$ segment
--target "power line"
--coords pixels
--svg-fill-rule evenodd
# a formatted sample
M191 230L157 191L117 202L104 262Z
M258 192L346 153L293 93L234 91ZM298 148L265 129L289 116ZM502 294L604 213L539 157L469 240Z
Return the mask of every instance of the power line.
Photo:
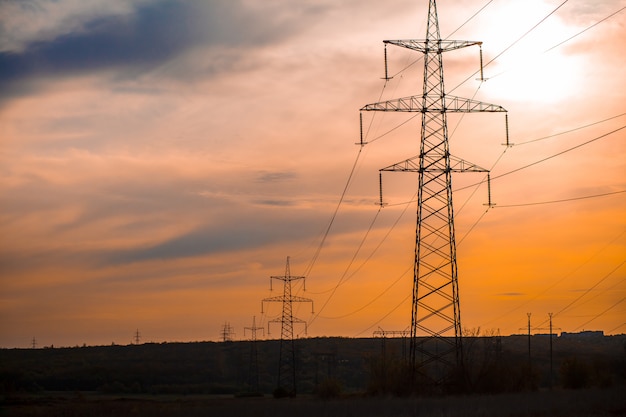
M458 241L457 245L458 247L473 230L483 218L487 213L491 207L488 207L481 215L476 221L469 229L462 238Z
M574 331L579 330L582 326L582 328L591 322L595 320L605 314L612 309L621 303L625 300L626 300L626 297L620 300L602 312L595 316L591 319L574 329Z
M596 198L614 195L622 193L626 193L626 190L619 191L613 192L591 195L557 200L539 202L525 203L505 205L499 205L495 207L499 208L503 208L520 207L538 205L542 205L558 203L568 202L580 200Z
M396 130L409 122L415 118L419 116L421 116L421 114L417 113L406 120L400 123L394 127L380 135L371 140L367 141L367 143L371 143L376 141ZM373 121L373 116L372 119Z
M585 301L578 305L578 307L580 307L594 300L594 299L607 292L614 289L615 287L620 286L625 282L626 282L626 278L623 278L623 279L617 282L612 285L605 288L600 291L596 292L596 294L586 299Z
M385 77L385 82L383 86L383 90L380 95L377 101L381 100L383 92L386 86L388 81L393 78L405 71L409 68L422 60L424 56L421 56L394 74L390 77ZM453 35L468 23L472 20L479 14L488 6L494 1L490 0L487 3L471 16L444 39L445 40L449 39ZM412 120L420 114L416 114L400 124L388 131L384 133L369 141L369 143L373 142L383 137ZM369 133L369 130L373 121L374 115L369 125L367 133Z
M377 245L358 267L352 272L352 274L341 283L341 285L346 283L350 279L367 263L380 248L389 236L390 234L397 225L402 217L404 216L409 206L408 202L405 207L397 218ZM325 291L317 292L309 292L315 294L323 294L332 291L332 287L331 289ZM375 215L378 216L378 213Z
M544 51L544 53L556 48L573 39L603 22L616 15L625 9L626 9L626 7L622 7L622 8L608 16L588 27L572 36L561 42L551 47Z
M363 310L368 307L372 304L379 299L401 280L406 274L412 270L413 265L411 264L409 268L408 268L395 280L390 285L368 302L362 306L353 311L339 316L331 317L326 317L322 316L322 318L329 319L341 319L355 314Z
M580 197L555 201L551 203L570 201L588 198L594 198L609 195L626 192L626 191L621 191L617 192L611 193L606 193L592 196ZM460 239L459 243L460 245L463 241L473 230L483 218L489 210L488 208L485 212L483 212L476 222L472 225L466 234ZM493 165L492 168L498 163L508 148L503 151L503 152ZM526 205L539 204L548 204L548 201L543 203L531 203ZM512 207L515 205L505 205L503 206L497 206L500 207ZM600 138L596 138L585 143L590 143ZM583 145L579 145L568 150L572 150ZM375 325L384 319L384 316L383 319L379 320ZM564 153L565 152L558 153L554 156ZM364 332L374 326L372 326L367 329L362 332ZM389 287L384 291L386 292L390 287ZM373 301L366 305L366 306L372 303ZM397 306L393 311L400 306ZM479 185L483 182L476 184ZM358 311L362 310L365 306ZM532 164L528 166L535 165ZM468 188L467 186L463 188ZM393 285L391 286L395 285L395 281ZM500 175L502 176L506 174Z
M481 8L470 17L462 24L444 39L448 39L473 19L479 14L488 6L494 1L490 0Z
M626 325L626 322L623 323L614 328L609 331L608 332L608 333L612 333L613 332L621 327Z
M560 314L570 308L574 304L605 280L611 276L615 272L626 263L626 259L620 263L620 264L599 280L592 286L582 293L582 294L572 301L558 312L553 315L556 316Z
M305 276L308 276L315 264L332 226L349 187L351 183L362 149L362 147L360 147L352 167L345 185L337 205L331 217L331 219L326 229L318 247L315 252L313 257L310 262L305 271Z
M347 279L339 283L341 284L345 283L349 279L353 277L372 257L378 250L382 245L407 211L409 204L406 204L405 207L392 225L389 229L385 235L364 261L359 266ZM370 301L363 306L352 312L345 314L341 316L333 317L329 317L321 316L322 318L329 319L334 319L346 317L355 314L370 305L377 300L384 294L392 288L410 269L407 269L399 278L394 281L384 290L380 294Z
M337 285L333 290L337 288L339 285L343 284L353 277L372 257L378 250L382 245L407 211L409 205L407 203L405 207L378 244L355 271L350 275L347 279L343 280L343 277ZM404 276L407 272L406 270L401 276L388 287L380 294L364 306L352 312L340 317L327 317L321 316L322 318L329 319L333 319L345 317L352 315L370 305L379 298L398 282L402 276ZM363 241L366 239L364 237ZM378 216L378 213L375 215ZM319 311L318 314L319 317Z
M623 236L626 231L622 231L619 235L614 238L575 268L542 291L538 293L530 299L513 308L507 312L501 314L496 318L483 323L483 325L491 323L496 320L501 319L517 311L542 295L543 295L566 279L572 276L595 258L601 253L609 247L615 242Z
M374 224L380 212L380 207L379 210L376 214L366 233L344 273L336 285L332 290L331 294L322 307L312 319L309 323L309 325L320 315L322 311L326 306L340 285L347 281L347 279L344 279L349 269L368 236L370 231ZM403 122L384 134L378 136L370 141L366 141L366 143L370 143L381 138L396 129L407 123L414 118L421 114L417 113L416 115ZM396 221L385 237L382 239L384 240L395 226L406 210L406 208ZM451 136L455 133L465 114L464 113L453 130ZM369 126L367 131L366 136L367 137L370 128L373 121L373 118ZM370 259L373 253L366 260L359 268L359 269ZM480 84L476 91L472 97L472 100L476 95L480 87ZM473 228L484 215L484 213L472 227ZM391 288L391 286L384 291L385 292ZM382 91L379 98L379 100L382 96ZM380 245L380 243L375 250L376 251ZM361 311L364 307L358 310ZM352 277L352 274L348 279ZM351 313L347 315L355 314ZM471 196L467 199L471 198ZM395 285L395 281L393 285Z
M312 324L325 308L330 301L333 296L346 277L347 273L363 245L373 227L380 212L381 209L380 206L377 212L369 227L351 260L345 270L343 274L333 289L331 293L322 306L312 318L309 322L309 325Z
M490 64L505 53L520 41L528 35L553 14L570 0L565 0L558 6L547 15L543 18L526 32L493 58L484 65L484 68Z
M505 53L517 43L520 41L536 28L565 4L569 0L566 0L520 37L484 65L483 64L483 69ZM547 49L542 53L546 53L568 42L599 24L604 22L624 10L626 7L624 7L604 18L583 30L561 42ZM397 126L372 140L371 142L375 141L388 134L410 121L414 116L409 119L401 123ZM476 16L494 0L490 1L452 33L448 37L452 35ZM455 90L475 76L480 71L476 71L449 92L451 92ZM422 59L422 57L419 58L392 76L392 78L404 71ZM516 143L516 145L520 145L552 137L552 136L545 137L526 142ZM568 133L583 128L583 127L560 133L561 134ZM502 72L489 78L493 78L502 74L505 72ZM624 113L620 115L614 117L619 117L625 114ZM591 126L594 124L583 126L586 127ZM603 121L610 120L611 119L607 119Z
M479 14L488 6L494 1L490 0L481 8L470 17L456 29L445 38L443 39L446 40L448 39L468 23L472 20ZM405 71L409 68L422 60L424 58L421 56L391 76L390 79L395 77L399 74Z
M530 164L491 178L494 179L502 177L537 164L583 146L610 135L626 127L626 126L622 126L622 127L573 147L538 161L536 161ZM569 133L599 124L625 115L626 113L621 113L621 114L582 126L571 129L551 135L515 144L515 146L522 145L558 136ZM485 182L483 181L456 189L455 191L459 191L481 185ZM492 171L504 155L508 149L507 147L500 155L490 169ZM413 203L414 199L407 202L387 204L390 206L395 206ZM592 198L596 196L591 196L589 197L580 197L583 198ZM508 207L506 206L498 206L501 207ZM599 197L604 195L598 195Z
M326 317L322 316L322 318L329 319L338 319L347 317L357 313L363 310L372 304L380 298L399 282L401 278L405 276L410 270L410 268L405 271L385 289L371 300L361 307L349 313L340 316L332 317ZM488 211L488 208L469 229L459 240L457 244L457 247L461 245L462 243L472 231L475 227L482 219ZM388 314L371 326L360 333L362 333L379 323L386 317L388 316ZM406 207L405 209L394 225L395 226L406 210ZM396 307L391 311L395 311ZM358 268L362 267L362 265ZM389 234L390 230L387 235Z
M509 50L520 41L528 35L553 14L570 0L565 0L558 6L526 32L485 64L483 65L483 69L493 62ZM476 71L458 85L448 92L450 93L458 88L477 74L480 72Z
M595 138L576 146L536 162L501 175L494 178L498 178L534 165L585 145L616 132L626 127L625 126L608 133ZM610 195L626 192L626 191L618 191L620 192L607 193L591 196L580 197L549 202L537 203L530 203L526 205L540 204L544 204L576 200L588 198L595 198ZM459 240L459 245L482 219L488 211L488 208L479 218L464 236ZM390 312L374 324L361 332L360 334L370 329L380 322L399 307L399 304ZM506 149L500 156L494 165L498 163L506 151ZM460 189L464 189L481 184L483 182L469 186ZM515 205L503 205L498 207L512 207ZM410 204L412 201L402 204ZM604 121L612 119L605 119ZM394 205L400 205L399 203Z
M491 177L491 180L495 180L520 171L546 161L574 150L609 136L617 132L626 128L626 125L619 128L594 138L572 147L566 149L562 151L513 170ZM482 184L485 181L482 181L477 183L471 184L454 190L455 192L471 188ZM413 201L408 201L410 202L391 204L396 205L407 204ZM497 163L504 154L504 151L500 156L496 162ZM621 191L615 193L621 193ZM592 196L588 198L596 197ZM575 199L580 199L578 198L572 198ZM499 206L502 207L507 207L505 206Z
M372 304L399 282L402 277L411 270L407 268L399 278L394 281L377 296L358 309L344 315L335 317L322 317L324 318L333 319L344 318L361 311ZM489 207L478 219L460 239L457 243L457 247L461 245L463 241L464 241L483 218L489 210ZM357 334L357 336L365 332L378 324L404 303L408 297L395 307L388 313L375 323L369 327ZM413 200L407 203L404 203L406 206L401 215L396 221L393 226L395 226Z
M626 128L626 125L617 129L594 138L575 146L542 159L534 162L530 164L520 167L508 172L492 177L491 178L492 180L501 178L514 173L538 164L546 161L586 145L615 133L625 128ZM464 187L460 189L463 189L469 188L475 185Z
M407 296L397 305L379 320L367 328L356 334L354 337L357 337L362 334L366 332L375 326L376 326L386 318L394 312L408 300L412 295L413 294L410 294Z
M321 242L307 270L309 273L315 263L323 245L327 237L333 223L337 214L339 207L343 201L349 185L354 174L357 161L355 161L355 165L353 167L349 177L345 188L343 191L341 198L333 215L327 229ZM526 36L540 24L552 14L561 7L568 1L566 0L541 21L538 23L521 37L503 51L497 56L488 63L488 64L492 62L504 53L509 49L516 43ZM572 148L560 153L554 155L548 158L538 161L534 163L510 172L501 175L494 178L499 178L506 175L531 166L557 156L568 151L584 145L593 141L594 140L587 142L576 147ZM388 132L384 133L385 134L379 136L371 141L370 142L377 140L394 130L409 122L412 118L405 121ZM479 13L494 0L491 0L469 19L468 21L475 17ZM604 195L599 195L595 196L581 197L574 199L590 198L599 197ZM619 11L597 23L594 26L623 10L624 9L620 9ZM346 273L349 267L348 268L342 277L342 278L335 288L343 283L341 282ZM573 37L558 45L556 45L552 48L554 48L572 39ZM548 138L552 136L547 137L534 140L533 141L541 140ZM546 204L550 202L545 202L543 203L530 203L531 204ZM486 212L485 211L478 221L480 221ZM519 143L517 144L524 144L532 142L530 140L529 142ZM570 132L578 129L570 130L571 131L561 133L561 134ZM357 154L357 160L359 159L360 151L358 156ZM504 155L502 154L496 163ZM569 201L573 199L562 200L565 201ZM619 117L626 113L622 113L624 114L614 117ZM605 195L613 194L617 194L615 193L610 193ZM581 32L574 37L579 35L583 32ZM467 23L466 21L461 27ZM594 124L584 126L587 127ZM501 207L508 207L506 206L498 206ZM603 121L610 120L611 119L607 119ZM616 131L608 133L610 134ZM596 124L602 122L597 122ZM621 128L616 130L621 130ZM479 186L482 182L478 184ZM621 191L617 193L624 192ZM596 138L595 140L600 139ZM384 86L383 89L384 92ZM553 135L554 136L558 135Z
M626 7L622 7L622 8L581 31L564 40L545 50L541 53L536 56L545 54L568 42L589 30L602 23L626 9ZM505 70L491 76L490 79L500 76L504 74L510 70Z
M522 142L516 142L514 146L519 146L551 138L569 133L570 133L608 121L626 115L626 113L621 113L621 114L614 116L595 122L582 126L577 127L569 130L546 136L535 139L529 140Z

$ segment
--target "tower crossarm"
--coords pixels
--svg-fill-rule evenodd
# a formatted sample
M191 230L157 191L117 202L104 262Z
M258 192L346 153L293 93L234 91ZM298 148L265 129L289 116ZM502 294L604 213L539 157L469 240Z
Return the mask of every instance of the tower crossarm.
M441 109L442 111L467 113L472 112L508 112L502 106L494 104L486 103L475 100L464 98L448 95L445 96L446 109Z
M428 162L431 160L434 162L439 161L443 158L443 155L428 155L423 157L423 167L420 167L420 160L419 156L408 159L378 170L381 171L422 172L444 172L445 169L434 167L436 168L427 168L435 165ZM449 155L450 163L450 172L488 172L490 171L477 165L459 158Z
M368 104L360 109L362 111L387 111L410 112L422 112L422 96L415 95L381 102Z
M482 42L476 41L446 40L435 40L417 39L415 40L384 40L384 44L390 44L406 48L424 53L441 53L476 45L482 45Z
M293 328L294 324L300 324L304 325L304 330L305 335L308 331L308 324L306 321L296 317L291 317L290 321L285 318L281 317L270 320L268 320L268 331L269 329L269 325L273 323L277 323L282 325L283 326L288 326L291 330L292 334L293 332Z
M305 279L305 277L303 276L294 276L287 274L284 276L270 276L270 279L276 279L284 281L288 280L293 281L301 279Z
M482 112L508 112L501 106L470 99L447 95L441 101L440 97L431 97L427 96L425 101L424 96L416 95L381 102L368 104L360 109L362 111L385 111L408 112L442 112L459 113ZM427 108L422 105L424 102L433 104ZM443 109L440 103L445 103Z
M265 298L261 301L266 302L290 302L288 301L295 302L309 302L313 303L312 299L296 296L284 297L286 296L280 295L282 296L277 296L273 297Z
M300 319L296 317L292 317L291 321L292 323L305 324L306 326L307 322L304 320ZM279 317L274 319L268 320L268 323L283 323L284 321L282 317Z

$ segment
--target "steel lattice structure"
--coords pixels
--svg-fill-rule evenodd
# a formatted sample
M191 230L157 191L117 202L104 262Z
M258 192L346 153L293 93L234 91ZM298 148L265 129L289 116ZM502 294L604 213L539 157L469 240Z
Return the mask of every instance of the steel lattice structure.
M448 390L458 383L458 372L463 370L462 335L451 177L452 172L489 172L476 165L450 155L448 136L447 113L492 112L506 112L504 107L445 94L442 53L475 45L481 46L482 42L441 40L435 0L429 0L429 6L426 38L422 40L384 40L385 48L389 44L421 52L424 56L423 92L419 95L365 105L360 111L409 112L422 112L420 145L418 156L406 160L381 169L381 182L383 171L413 172L418 174L417 210L409 360L413 371L413 381L424 390Z
M304 280L305 276L292 276L290 272L290 264L289 257L287 257L285 272L285 276L270 276L270 286L273 279L284 281L283 289L283 295L274 297L266 298L262 300L262 307L264 302L278 302L282 303L282 313L281 317L268 322L268 334L270 323L281 323L281 329L280 347L279 356L278 389L284 390L284 394L290 396L296 396L296 358L295 343L293 335L294 324L304 324L306 334L306 322L298 318L293 316L293 302L310 302L313 309L313 300L297 296L292 295L292 282L298 280Z

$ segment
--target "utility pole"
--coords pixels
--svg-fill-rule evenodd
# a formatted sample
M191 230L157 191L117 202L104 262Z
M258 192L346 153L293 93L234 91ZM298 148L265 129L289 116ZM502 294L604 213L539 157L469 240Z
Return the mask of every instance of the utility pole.
M531 312L527 313L528 321L528 326L527 324L528 332L528 363L529 373L532 367L531 350Z
M551 312L547 314L549 314L549 325L550 331L549 329L550 345L550 380L549 384L550 386L550 390L552 390L553 386L553 334L552 321L553 313Z
M553 313L548 313L549 319L549 344L550 366L550 376L549 387L552 391L553 385L553 332L556 330L560 330L560 328L553 328ZM543 328L539 330L546 330Z
M297 296L292 295L292 282L298 280L305 280L305 276L292 276L290 272L290 258L287 257L285 272L284 276L270 276L270 290L274 279L283 281L283 295L274 297L266 298L262 300L262 311L264 302L278 302L282 303L282 313L281 317L268 322L268 334L270 323L281 323L281 332L279 356L278 384L276 392L277 396L287 395L285 396L296 397L296 364L295 343L293 335L293 331L294 323L304 324L305 328L305 335L307 330L305 321L293 316L293 303L303 303L310 302L313 311L313 300Z
M475 45L480 46L483 42L471 41L441 40L435 0L429 0L429 5L426 38L419 40L384 40L385 46L394 45L420 52L424 55L423 94L370 104L362 107L360 111L409 112L422 113L420 142L417 156L384 168L380 169L380 203L382 207L382 171L418 173L417 210L417 221L415 243L409 362L413 375L413 381L421 391L447 391L461 388L457 377L463 370L462 334L451 178L453 172L474 172L489 173L486 169L450 155L448 136L447 113L494 112L507 112L500 106L445 94L442 53ZM361 147L365 144L361 133ZM385 79L390 79L385 68Z
M529 389L533 385L532 380L532 367L531 344L531 317L532 313L528 312L527 315L527 328L520 328L520 330L528 329L527 330L528 355L527 376L527 380Z
M264 332L264 328L256 326L255 317L253 316L252 327L244 327L244 338L247 329L251 332L251 340L250 359L249 378L248 383L250 391L255 393L259 393L259 383L258 360L258 355L256 343L257 339L257 331Z
M537 331L542 331L549 330L549 348L550 364L549 387L552 391L553 385L553 332L561 328L554 328L552 319L553 317L553 313L548 313L549 319L549 326L546 330L546 328L535 327L534 330ZM527 315L527 326L519 329L522 330L527 330L528 348L528 375L529 387L532 383L532 365L531 342L531 317L532 313L528 312Z

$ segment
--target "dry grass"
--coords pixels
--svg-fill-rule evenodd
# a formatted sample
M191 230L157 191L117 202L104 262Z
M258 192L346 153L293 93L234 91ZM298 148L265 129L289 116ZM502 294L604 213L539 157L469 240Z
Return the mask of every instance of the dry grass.
M482 396L472 396L437 398L372 398L352 397L327 401L309 397L276 400L270 397L237 399L233 398L200 396L177 397L151 396L130 396L122 398L113 396L91 395L46 395L7 399L0 407L0 416L21 417L90 416L94 417L109 416L113 417L138 416L167 417L173 416L268 417L333 417L337 416L356 417L486 417L490 416L509 417L553 416L558 417L607 417L626 416L626 388L622 386L603 390L595 389L568 391L539 392Z

